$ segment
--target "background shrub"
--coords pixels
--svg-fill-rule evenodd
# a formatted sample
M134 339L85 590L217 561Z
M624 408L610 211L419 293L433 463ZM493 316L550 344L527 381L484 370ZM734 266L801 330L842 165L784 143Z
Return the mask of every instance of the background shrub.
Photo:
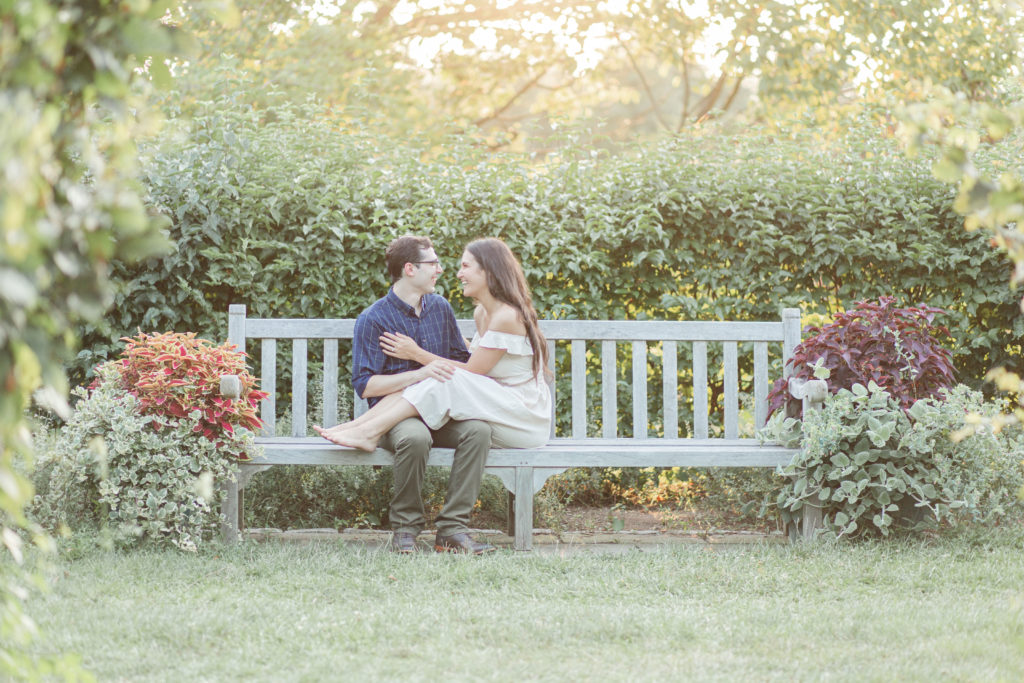
M244 490L244 504L245 523L247 527L298 528L319 528L376 527L385 523L392 493L392 468L354 467L329 467L275 466L254 476Z
M50 474L35 500L35 514L51 528L110 529L116 542L128 544L143 540L159 544L168 543L185 550L195 550L202 541L219 531L222 482L235 475L237 459L250 459L256 450L253 433L245 427L252 423L251 410L260 393L252 389L252 379L244 370L244 358L224 347L215 348L189 335L149 337L144 335L135 340L126 362L112 361L99 368L93 386L74 390L79 402L50 449L41 458L41 471ZM242 375L249 394L234 402L211 398L209 380L223 371ZM213 418L214 404L223 414ZM153 365L169 364L150 373ZM163 356L178 358L173 364ZM235 403L246 406L235 410Z
M257 390L255 380L246 367L245 356L227 344L215 345L190 333L141 334L134 338L123 338L127 345L117 365L119 387L136 398L140 413L182 418L195 411L199 412L197 430L206 438L217 443L237 427L255 431L261 426L256 414L257 405L267 394ZM238 376L242 392L237 400L220 395L220 377L226 373Z
M850 389L855 384L868 385L871 381L883 388L905 409L918 399L937 396L941 389L951 387L955 381L951 353L941 344L949 338L948 328L934 324L935 316L944 312L930 306L896 307L894 298L886 296L875 302L861 301L851 310L835 314L832 322L822 327L811 326L804 330L805 339L795 348L791 364L793 378L810 380L822 369L827 372L829 390L834 393L843 388ZM786 378L778 378L769 394L769 410L774 411L785 405L789 398Z
M774 501L784 522L800 517L805 504L823 508L825 532L838 537L878 533L886 536L895 526L962 521L995 521L1014 511L1018 516L1022 505L1016 494L1024 480L1024 433L1018 428L995 433L981 418L997 415L1001 407L963 386L941 391L941 397L920 399L907 411L886 391L872 382L867 388L858 383L827 398L823 409L809 413L801 421L775 413L762 434L803 450L782 471L788 478Z
M570 151L541 163L514 157L488 157L456 140L441 150L402 147L324 122L319 104L295 104L271 93L264 108L249 106L242 95L250 85L244 78L223 83L220 99L198 103L191 120L171 118L164 135L143 145L143 167L151 205L171 219L175 254L134 267L116 262L117 312L100 328L86 328L88 349L79 360L80 378L93 363L117 352L123 330L191 330L210 338L225 338L227 305L247 303L251 315L283 317L353 317L386 290L383 249L394 236L411 231L431 235L445 264L454 264L466 242L485 234L505 238L522 261L543 317L777 320L782 307L802 304L807 314L827 315L888 294L901 306L921 303L945 309L959 375L975 387L994 364L1018 367L1024 324L1007 280L1007 266L982 234L965 232L951 205L954 191L931 177L928 158L909 159L874 128L854 129L846 139L827 144L807 134L752 134L748 137L684 136L616 155ZM469 317L471 303L455 295L452 302L461 316ZM451 266L441 279L441 291L456 286Z

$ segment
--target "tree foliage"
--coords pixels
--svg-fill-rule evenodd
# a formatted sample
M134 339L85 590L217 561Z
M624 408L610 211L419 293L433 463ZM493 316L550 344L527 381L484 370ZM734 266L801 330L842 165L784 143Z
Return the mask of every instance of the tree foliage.
M567 122L592 120L597 138L628 139L660 132L678 133L704 121L742 111L770 122L797 105L814 107L823 122L844 102L906 94L908 82L929 80L976 99L1019 61L1019 16L995 1L791 0L752 3L745 0L711 0L705 5L677 0L638 0L628 3L566 3L543 0L413 3L378 0L369 2L279 3L239 0L241 24L225 31L202 8L183 3L175 18L198 35L199 52L174 70L187 98L216 86L211 74L222 64L252 72L264 86L281 89L300 102L312 94L328 102L332 116L376 124L380 132L400 138L424 134L438 142L448 133L482 130L490 145L503 146L513 141L531 151L544 151L557 144L551 134Z
M943 88L934 88L928 101L905 107L900 113L905 139L913 153L928 145L937 146L941 153L932 168L934 175L942 181L957 184L956 210L965 217L964 225L968 231L982 230L990 234L992 244L1006 253L1015 265L1010 279L1015 286L1024 282L1024 171L1019 163L986 164L985 160L993 155L993 147L1008 142L1019 150L1024 139L1024 100L1019 89L1009 91L989 101L972 102L962 95ZM1016 395L1017 405L1012 412L998 417L993 423L997 430L1007 423L1024 423L1024 381L1020 366L993 368L990 376L1001 389ZM1024 351L1019 335L1015 349L1018 358ZM1024 313L1024 298L1020 299L1020 311Z
M27 575L12 568L21 561L23 539L17 530L31 530L23 511L32 489L15 468L15 460L30 458L30 444L24 416L33 392L42 389L46 403L61 406L67 391L62 367L76 344L74 329L101 316L110 299L109 263L149 256L167 246L158 229L162 222L147 213L137 182L133 138L142 131L133 111L133 72L147 63L158 74L164 58L176 50L175 34L158 21L168 6L148 2L112 3L89 0L3 0L0 4L0 308L0 523L3 547L0 570L0 673L16 677L44 673L46 663L34 662L22 653L33 628L21 611Z

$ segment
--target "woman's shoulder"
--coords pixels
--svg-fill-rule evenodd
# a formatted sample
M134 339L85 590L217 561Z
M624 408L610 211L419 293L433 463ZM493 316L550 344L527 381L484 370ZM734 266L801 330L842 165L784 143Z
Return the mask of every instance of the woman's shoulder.
M478 330L485 329L487 328L487 314L485 309L482 305L478 304L475 307L473 315Z
M520 319L517 311L509 305L503 305L492 314L487 322L487 330L502 333L522 336L526 334L526 330L525 326Z

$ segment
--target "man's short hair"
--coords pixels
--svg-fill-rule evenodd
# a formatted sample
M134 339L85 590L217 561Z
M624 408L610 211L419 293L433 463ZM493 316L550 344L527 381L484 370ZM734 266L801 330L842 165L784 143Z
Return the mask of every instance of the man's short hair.
M415 263L421 260L422 252L433 248L429 238L409 235L405 235L392 241L387 248L385 254L388 273L393 284L401 279L405 263Z

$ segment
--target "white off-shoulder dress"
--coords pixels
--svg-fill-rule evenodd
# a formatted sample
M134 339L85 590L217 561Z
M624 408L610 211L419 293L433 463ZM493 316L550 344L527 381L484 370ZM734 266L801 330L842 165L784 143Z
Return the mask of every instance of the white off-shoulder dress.
M428 379L407 387L402 394L416 409L429 428L438 429L450 420L478 419L492 424L492 446L510 448L528 448L542 446L549 439L551 423L551 396L548 386L542 377L535 376L532 369L533 351L527 336L487 330L482 336L477 332L470 345L471 352L480 347L506 350L504 354L486 376L456 368L451 379L444 382Z

